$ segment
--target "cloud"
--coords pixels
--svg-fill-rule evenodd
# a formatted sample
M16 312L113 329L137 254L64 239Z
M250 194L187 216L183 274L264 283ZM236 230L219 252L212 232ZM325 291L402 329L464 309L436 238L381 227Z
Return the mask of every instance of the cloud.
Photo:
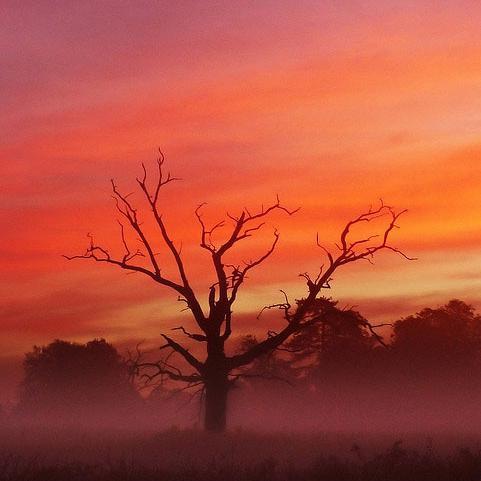
M82 281L75 283L71 281L67 287L54 287L62 281L58 278L52 286L43 287L43 292L18 292L16 296L4 302L1 307L0 314L2 330L5 334L20 334L31 337L37 334L41 339L65 336L95 336L114 331L122 330L122 326L116 323L120 313L126 308L151 302L156 299L154 289L149 289L149 285L135 284L127 285L120 279L113 283L106 282L109 276L105 276L103 280L84 277ZM68 277L62 276L63 284L68 283ZM132 319L132 324L137 323L138 319Z
M351 298L346 302L351 306L355 306L355 309L360 311L367 318L374 321L379 320L393 322L403 317L413 314L427 307L436 308L447 303L452 299L459 299L473 305L478 308L481 307L481 295L474 293L470 290L464 290L454 289L450 292L441 292L437 291L421 293L417 295L409 296L367 298Z
M481 242L480 200L479 83L481 75L478 7L461 5L433 11L429 2L418 2L405 11L385 5L367 6L285 1L252 6L242 2L228 7L202 2L166 2L136 7L129 3L95 5L66 1L47 8L39 2L13 3L1 11L8 17L0 34L2 53L2 89L5 99L1 124L2 206L1 291L4 298L0 328L9 352L20 352L33 343L59 336L86 338L98 335L114 336L116 340L154 336L161 319L178 320L153 285L98 266L65 262L60 254L82 252L88 231L117 254L121 252L116 214L110 199L109 178L116 177L124 193L135 189L140 160L155 166L155 147L160 144L168 154L168 169L185 180L162 195L162 210L177 246L181 244L193 282L205 295L205 284L215 281L208 257L202 256L193 210L201 202L207 201L206 220L213 223L246 207L254 210L273 201L277 192L286 206L303 208L294 217L275 216L260 236L240 246L232 261L239 262L264 252L276 226L282 234L278 252L247 280L238 323L244 329L262 333L263 327L251 314L272 293L286 285L297 287L298 272L315 272L325 260L314 243L317 231L326 247L333 247L344 224L380 197L399 208L410 208L392 239L394 245L422 259L412 268L383 258L372 275L370 266L357 266L337 280L348 287L341 294L358 292L359 304L370 316L388 318L410 312L426 302L437 302L448 292L477 299L475 292L458 290L459 281L474 281L476 276L457 266L446 275L421 260L440 251L446 264L460 253L471 256ZM164 272L175 277L175 268L158 246ZM142 213L145 228L153 234L155 228ZM400 290L419 290L412 298ZM141 197L133 195L136 205L142 205ZM388 288L393 297L379 295Z

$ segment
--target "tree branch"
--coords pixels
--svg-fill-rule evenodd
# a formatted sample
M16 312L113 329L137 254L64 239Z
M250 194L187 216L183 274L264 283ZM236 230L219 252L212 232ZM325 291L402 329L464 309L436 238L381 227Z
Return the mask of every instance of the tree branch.
M161 276L161 274L141 266L130 264L127 262L134 257L126 254L121 260L112 258L108 250L95 244L92 235L88 234L88 238L90 239L90 243L84 254L71 256L65 255L62 256L68 260L81 259L92 259L97 262L103 262L117 266L125 270L141 273L148 276L157 282L178 292L183 294L184 292L183 286Z
M186 336L190 338L199 342L203 342L207 341L207 337L206 336L201 334L191 333L185 330L184 326L180 326L178 327L172 328L173 331L178 330L182 331Z
M205 316L198 300L189 282L183 262L180 254L169 234L158 208L158 201L161 188L174 181L180 180L180 178L172 177L169 171L166 178L162 170L166 158L159 148L159 157L157 161L158 169L158 175L156 185L153 193L150 192L147 183L147 171L144 164L142 164L143 172L142 178L136 178L137 182L144 194L150 206L153 216L160 231L163 240L170 251L175 261L184 289L183 294L187 300L188 306L191 310L197 323L202 330L206 329Z
M212 234L218 229L225 227L225 221L218 222L211 228L207 227L200 211L205 204L199 205L194 213L201 227L201 233L200 246L210 252L217 278L217 282L210 288L209 297L209 319L216 322L218 329L225 322L225 329L221 337L225 341L231 335L231 308L235 301L239 290L249 271L264 262L274 251L279 239L279 233L275 230L273 243L266 253L257 259L246 263L244 268L224 263L223 256L239 242L251 236L265 225L263 219L276 209L291 215L300 209L290 210L281 205L278 196L276 202L267 208L262 207L259 212L252 214L245 208L238 217L227 215L233 222L232 230L225 241L216 247L212 239ZM226 273L226 267L232 267L231 273Z
M196 369L199 374L203 373L204 364L201 362L194 356L185 348L179 344L169 337L164 334L161 334L164 339L166 340L167 344L159 348L162 349L166 347L170 347L177 352L182 355L182 356L190 365Z
M373 257L375 253L383 249L390 250L400 254L405 258L411 260L415 259L404 254L398 249L388 245L389 236L394 228L398 228L396 221L406 210L396 213L392 207L386 205L381 201L380 207L376 209L370 209L353 220L348 222L342 232L339 247L340 253L336 258L320 244L317 237L317 245L327 253L329 264L327 270L322 269L314 282L307 273L301 275L307 280L308 294L303 303L299 304L295 312L290 315L288 302L275 304L268 306L263 310L271 308L279 308L284 310L286 319L289 323L278 333L272 333L264 340L253 346L245 352L231 357L228 361L230 368L234 369L250 363L258 357L272 350L277 348L293 334L321 320L318 318L304 319L314 303L321 289L330 287L333 273L341 266L361 259ZM378 244L366 247L360 251L356 251L355 247L367 245L371 240L381 236L370 236L364 239L349 242L349 234L352 227L363 222L369 222L385 215L390 215L391 219L382 236L382 241ZM383 338L374 332L375 327L366 321L366 326L377 340L384 345Z
M177 291L186 301L188 307L191 311L199 327L205 332L206 326L206 320L201 306L194 292L189 283L180 253L170 237L163 220L158 210L158 201L161 188L170 183L179 179L170 175L170 171L166 177L163 172L163 166L165 159L163 153L159 150L160 155L157 161L158 169L158 178L152 193L147 186L147 169L142 163L143 176L136 179L150 206L156 223L160 230L162 239L170 251L176 263L182 283L168 279L161 275L161 270L156 258L152 245L141 226L136 209L129 199L131 194L122 194L113 180L111 182L113 194L118 212L127 220L128 224L138 236L148 255L152 269L137 265L130 264L129 261L138 256L146 257L139 249L133 254L129 248L124 231L124 226L120 221L121 233L121 240L124 247L124 255L121 260L111 257L107 249L94 244L92 238L85 254L73 256L63 256L68 259L93 259L98 262L104 262L116 265L126 270L143 273L159 283Z

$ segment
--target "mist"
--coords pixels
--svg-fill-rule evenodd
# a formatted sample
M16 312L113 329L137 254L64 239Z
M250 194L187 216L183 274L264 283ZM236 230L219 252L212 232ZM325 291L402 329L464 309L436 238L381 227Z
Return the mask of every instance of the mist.
M178 385L155 376L145 378L130 354L121 355L112 344L100 339L83 344L58 340L27 353L23 364L24 376L18 388L18 402L1 412L0 457L9 480L24 479L28 472L37 480L45 468L62 479L78 479L128 479L132 476L142 479L200 479L227 476L231 479L289 479L289 473L309 479L372 479L374 471L390 477L381 479L406 479L406 472L416 472L417 479L476 479L481 465L481 415L479 409L481 398L480 351L476 335L481 320L475 309L462 301L454 300L435 308L427 308L393 323L389 344L375 337L357 311L339 309L334 301L325 299L319 303L324 309L324 323L318 324L307 336L313 349L301 349L306 335L295 336L283 349L260 358L234 379L228 397L228 429L223 432L203 432L205 410L203 386ZM241 353L257 342L254 336L246 336L236 349ZM151 352L148 362L154 364Z
M155 400L144 399L121 409L94 404L72 416L72 406L59 407L55 412L36 417L31 413L4 413L1 423L0 452L4 479L41 479L45 472L52 473L52 479L127 479L226 479L251 479L286 480L295 473L303 479L354 479L362 471L366 477L376 472L388 477L396 473L405 477L379 479L410 479L406 473L419 473L422 465L424 474L415 479L475 479L479 472L481 419L479 412L480 395L474 396L467 378L445 388L447 380L440 375L436 382L422 386L390 378L363 387L333 386L320 392L302 392L289 385L268 383L260 380L235 388L231 394L228 413L229 429L221 434L202 431L202 412L200 401L184 393L166 393ZM433 477L448 472L450 477Z

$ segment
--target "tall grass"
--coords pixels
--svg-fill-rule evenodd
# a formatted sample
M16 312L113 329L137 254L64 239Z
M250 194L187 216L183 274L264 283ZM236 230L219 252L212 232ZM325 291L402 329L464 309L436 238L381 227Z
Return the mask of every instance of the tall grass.
M164 456L171 454L159 448L156 459L151 459L144 465L132 456L111 458L107 455L96 463L79 460L51 461L51 456L14 454L3 454L0 458L0 481L7 481L286 481L481 481L481 451L467 448L455 449L449 454L437 452L428 444L422 449L407 449L400 440L380 452L366 453L360 445L355 443L345 453L329 454L319 453L307 462L300 462L281 451L263 458L263 446L254 435L250 441L259 449L258 459L248 461L249 456L228 449L218 455L207 456L208 447L198 444L198 450L203 454L198 458L186 458L174 464L165 462ZM225 444L226 438L219 437L212 442ZM299 438L302 450L303 440ZM295 442L295 438L291 438L289 442ZM188 448L184 454L190 452Z

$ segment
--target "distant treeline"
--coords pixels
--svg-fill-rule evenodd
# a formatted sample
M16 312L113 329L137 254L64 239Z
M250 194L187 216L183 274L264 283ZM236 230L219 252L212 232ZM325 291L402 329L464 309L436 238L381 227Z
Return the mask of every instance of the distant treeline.
M299 412L299 406L294 406L293 395L311 400L302 409L317 410L320 424L335 409L338 416L359 417L358 413L375 408L377 418L383 418L383 408L388 416L396 415L393 406L410 413L411 421L423 417L442 418L448 411L455 422L460 413L472 418L481 400L481 317L471 305L459 300L452 300L442 307L424 309L413 315L397 320L390 326L373 324L354 309L340 309L332 299L320 298L310 315L321 320L294 336L279 349L258 359L246 369L235 374L232 379L232 387L240 387L233 409L261 409L285 402L284 412ZM121 356L111 344L102 339L80 344L57 340L46 346L36 347L24 357L24 377L18 392L18 402L8 417L19 422L25 420L42 422L112 424L156 424L177 422L179 417L189 424L195 423L200 404L191 398L191 389L183 390L157 379L156 384L146 383L149 379L136 369L133 359ZM246 336L239 342L238 351L246 350L257 342L255 336ZM392 333L390 338L382 337L379 329ZM198 397L202 397L202 387L196 386ZM169 359L169 363L175 365L175 359Z
M433 379L440 373L445 380L448 376L478 377L481 381L481 316L477 314L474 308L463 301L455 299L438 308L425 308L417 313L388 324L374 325L354 309L339 309L336 302L325 298L319 298L313 315L323 320L295 335L281 348L250 366L250 373L264 374L286 379L297 385L308 385L311 389L333 383L372 383L375 378L400 377L413 381ZM243 340L244 346L256 343L255 336L246 336ZM380 328L391 333L388 339L380 335Z

